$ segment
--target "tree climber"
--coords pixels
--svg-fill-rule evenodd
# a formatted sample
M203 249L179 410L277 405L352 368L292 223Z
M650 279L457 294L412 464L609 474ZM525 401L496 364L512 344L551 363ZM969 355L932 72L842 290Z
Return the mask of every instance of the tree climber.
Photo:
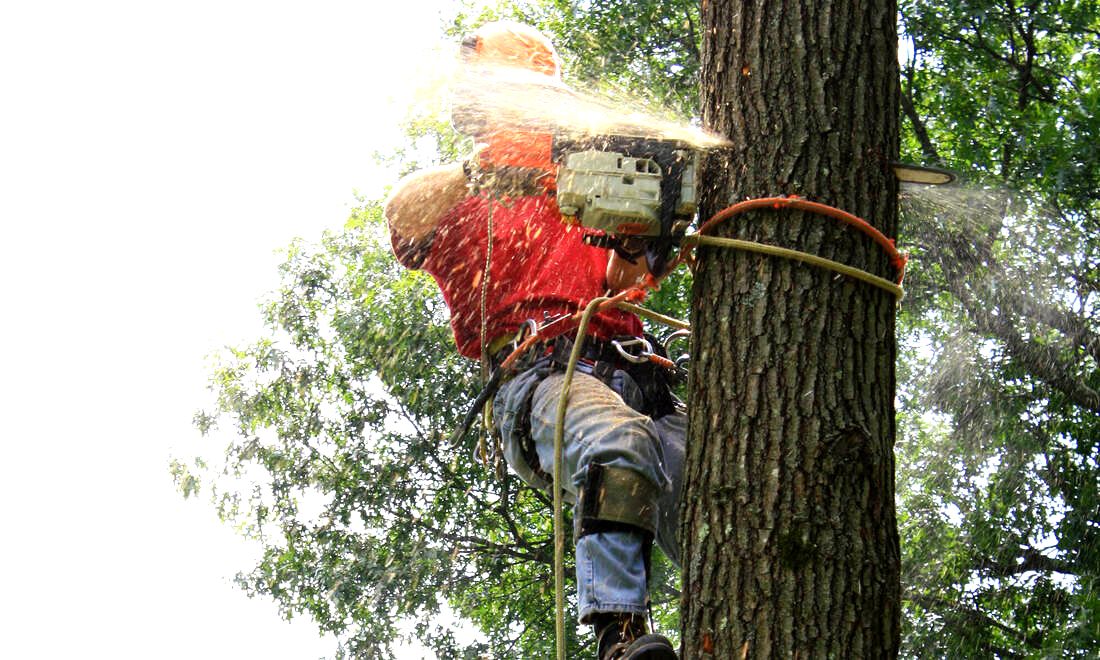
M649 274L646 262L629 243L612 250L584 244L581 228L564 224L556 202L550 135L521 127L493 125L492 113L479 113L476 89L467 85L453 112L457 128L474 136L481 147L467 163L428 168L403 179L384 208L396 257L405 267L427 271L436 281L449 308L456 345L461 355L498 364L510 353L514 338L530 319L537 323L582 309L591 299L630 287ZM676 654L667 638L647 632L649 552L654 539L677 565L678 498L684 449L685 419L656 369L626 362L611 341L643 336L639 318L611 308L596 315L589 326L586 349L571 386L564 427L563 486L573 504L579 620L595 627L600 660L675 660ZM531 486L549 490L557 409L571 339L561 335L533 348L522 370L500 387L491 406L507 463ZM560 60L550 40L529 27L508 22L486 24L462 42L460 66L502 68L560 87Z

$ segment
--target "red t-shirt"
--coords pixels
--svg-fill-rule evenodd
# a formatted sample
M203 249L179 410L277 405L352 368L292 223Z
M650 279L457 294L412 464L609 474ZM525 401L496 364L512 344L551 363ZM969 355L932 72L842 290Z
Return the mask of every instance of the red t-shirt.
M451 323L459 353L474 360L480 356L482 281L486 258L490 205L493 236L489 285L485 295L487 341L516 332L527 318L542 322L545 315L571 314L585 307L591 299L604 295L609 251L582 243L582 229L564 224L554 198L551 194L490 201L482 197L469 197L446 213L429 239L413 245L391 234L395 255L404 266L425 270L436 280L451 312ZM589 335L604 339L622 335L640 336L643 327L637 316L618 310L608 310L596 315L589 324Z

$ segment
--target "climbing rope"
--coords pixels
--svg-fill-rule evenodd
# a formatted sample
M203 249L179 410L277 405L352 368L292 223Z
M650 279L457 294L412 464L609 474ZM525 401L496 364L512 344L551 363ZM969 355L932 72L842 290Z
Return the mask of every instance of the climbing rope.
M562 462L565 412L568 401L569 389L576 365L581 356L587 329L591 318L603 303L611 299L607 297L598 297L589 302L582 315L577 330L577 338L574 343L564 376L557 414L555 431L552 478L554 515L553 521L555 561L554 570L555 596L555 617L558 660L565 660L564 595L564 523L562 500Z
M902 287L890 281L857 268L815 255L795 250L750 241L701 235L697 234L684 239L685 246L706 245L732 248L796 260L837 272L865 282L889 292L899 299L904 295Z
M553 492L553 523L555 560L554 567L556 646L558 660L565 660L564 597L564 518L562 502L562 461L564 438L564 422L570 387L577 363L580 359L590 320L598 312L613 306L623 304L627 298L645 296L645 289L632 288L613 296L597 297L589 302L579 319L577 334L565 372L556 417L553 457L552 484Z
M483 383L487 383L490 377L490 359L488 347L487 326L487 303L491 273L494 238L493 219L493 212L495 197L491 195L487 197L488 207L486 225L487 239L485 263L481 279L480 296L480 327L479 331L481 378ZM489 460L488 435L489 431L487 427L479 434L477 454L483 464L487 465ZM487 420L484 426L489 427L489 416L492 412L490 403L487 399L483 408L483 420Z
M894 240L888 238L877 229L861 218L847 212L825 204L810 201L797 196L761 198L743 201L721 210L704 223L696 233L685 237L682 242L686 249L678 258L676 262L686 261L691 250L698 245L707 245L732 248L791 259L837 272L880 288L890 293L900 300L904 294L902 284L908 257L897 250ZM891 281L863 270L809 253L751 241L710 236L710 232L719 224L736 216L753 210L764 209L778 210L785 208L807 211L815 214L840 220L867 235L886 252L891 264L897 272L896 281Z

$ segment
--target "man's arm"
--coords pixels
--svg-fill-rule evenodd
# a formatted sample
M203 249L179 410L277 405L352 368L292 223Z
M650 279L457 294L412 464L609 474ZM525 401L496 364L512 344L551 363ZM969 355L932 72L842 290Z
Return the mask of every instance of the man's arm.
M613 250L610 257L606 273L606 285L614 293L621 291L641 283L649 273L646 257L643 250L645 244L639 239L626 239L625 248L629 251L638 250L642 252L633 258L633 263Z
M401 180L384 207L384 215L394 237L408 244L417 244L429 238L446 212L462 201L468 194L466 177L461 164L452 164L422 170L407 176Z

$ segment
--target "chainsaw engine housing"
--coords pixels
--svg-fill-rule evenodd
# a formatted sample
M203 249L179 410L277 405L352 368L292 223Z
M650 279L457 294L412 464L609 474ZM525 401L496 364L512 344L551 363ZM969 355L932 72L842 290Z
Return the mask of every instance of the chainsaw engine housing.
M578 218L583 226L613 234L657 236L661 234L660 215L661 196L660 192L661 172L659 166L650 159L628 157L616 152L603 152L594 150L568 154L558 172L558 205L564 218Z
M613 242L616 237L636 236L650 238L646 256L653 273L662 271L672 249L684 234L696 211L696 151L688 144L676 141L620 136L600 136L582 139L553 138L552 159L560 165L557 174L557 202L565 220L610 237Z

